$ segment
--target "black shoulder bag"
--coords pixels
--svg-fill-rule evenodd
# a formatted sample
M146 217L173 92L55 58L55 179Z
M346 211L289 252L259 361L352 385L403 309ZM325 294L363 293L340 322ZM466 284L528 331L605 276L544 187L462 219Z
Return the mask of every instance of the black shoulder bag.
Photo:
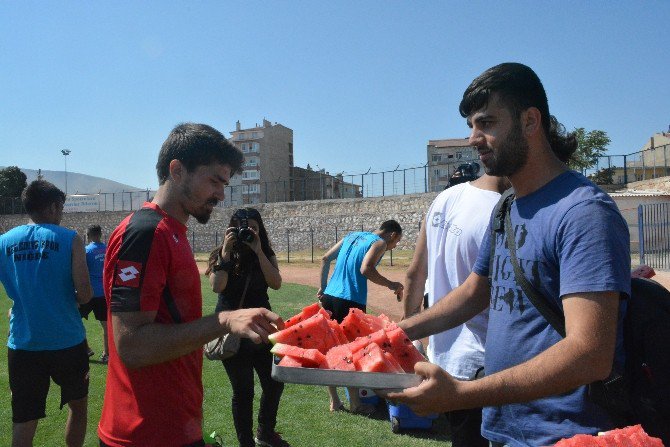
M510 258L514 271L515 280L538 311L563 338L566 334L564 314L553 307L549 302L528 280L521 269L516 253L516 243L511 218L511 206L514 199L514 192L511 188L503 194L494 211L494 220L491 233L491 253L489 279L491 281L496 232L500 233L504 231L507 245L510 253ZM628 390L624 377L613 369L608 378L588 384L588 395L592 401L607 411L614 424L618 426L627 425L631 413L631 409L628 397Z

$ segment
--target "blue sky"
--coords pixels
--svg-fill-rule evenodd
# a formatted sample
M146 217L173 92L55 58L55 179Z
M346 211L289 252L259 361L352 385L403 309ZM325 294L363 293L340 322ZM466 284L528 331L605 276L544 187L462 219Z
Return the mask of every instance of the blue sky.
M604 129L612 139L610 154L635 153L654 132L667 131L670 124L670 32L670 2L570 1L443 2L360 1L243 1L128 1L100 2L38 1L2 1L0 10L0 165L60 171L65 167L61 149L69 148L68 171L104 177L141 188L157 186L154 164L160 146L174 124L185 121L205 122L228 134L239 119L244 127L251 127L265 119L293 128L295 164L351 174L423 165L428 139L465 137L469 132L457 109L462 93L472 79L488 67L507 61L523 62L536 70L547 90L551 112L568 128Z

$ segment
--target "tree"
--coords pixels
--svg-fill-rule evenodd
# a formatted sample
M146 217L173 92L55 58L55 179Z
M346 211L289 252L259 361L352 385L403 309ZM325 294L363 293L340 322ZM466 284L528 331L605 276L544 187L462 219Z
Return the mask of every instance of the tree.
M21 213L22 211L20 200L17 200L23 190L27 185L27 177L17 166L11 166L0 170L0 213L7 214Z
M595 173L589 176L589 179L595 183L601 185L609 185L613 184L613 177L615 168L614 167L610 168L603 168L599 170Z
M0 170L0 197L4 197L11 198L20 197L22 191L27 185L27 177L17 166L11 166Z
M574 133L578 143L577 149L571 158L569 164L570 168L580 172L590 168L596 165L599 157L605 155L607 148L611 141L606 132L599 130L593 130L588 132L583 128L575 128Z

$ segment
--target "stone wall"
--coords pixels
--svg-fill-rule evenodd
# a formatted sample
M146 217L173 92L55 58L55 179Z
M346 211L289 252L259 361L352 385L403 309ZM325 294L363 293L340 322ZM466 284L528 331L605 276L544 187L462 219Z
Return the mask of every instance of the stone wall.
M312 241L316 249L326 249L331 246L348 231L357 230L374 231L384 220L395 219L403 226L403 239L399 245L399 249L413 249L420 225L430 204L438 193L426 193L410 195L372 198L341 199L263 204L254 205L261 214L276 252L286 252L289 246L291 251L308 250L312 247ZM207 252L220 242L223 233L235 208L215 208L210 222L202 226L192 219L189 222L189 237L195 252ZM105 212L64 214L62 225L76 230L84 236L87 225L95 223L101 225L105 239L129 212L124 212ZM6 231L15 226L24 224L28 217L24 215L0 215L0 231Z

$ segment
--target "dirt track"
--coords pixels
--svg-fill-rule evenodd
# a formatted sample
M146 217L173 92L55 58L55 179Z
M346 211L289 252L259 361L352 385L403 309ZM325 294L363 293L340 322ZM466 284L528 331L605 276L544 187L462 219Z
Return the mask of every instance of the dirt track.
M393 321L399 321L402 316L403 310L402 303L398 302L392 291L387 288L375 284L368 281L368 308L370 313L376 314L383 313L389 316ZM300 284L312 286L318 288L320 281L319 277L320 273L319 264L309 265L294 265L285 263L280 265L280 269L282 276L284 282ZM380 267L379 270L382 275L393 281L404 282L406 270L404 268L388 267Z
M402 316L403 310L402 303L398 302L392 291L387 288L374 284L368 281L368 312L375 314L384 313L395 321L399 321ZM320 284L320 264L293 264L281 263L279 266L283 282L299 284L311 286L318 288ZM402 267L388 267L380 266L379 270L381 274L394 281L404 282L406 268ZM201 262L198 266L202 269Z

